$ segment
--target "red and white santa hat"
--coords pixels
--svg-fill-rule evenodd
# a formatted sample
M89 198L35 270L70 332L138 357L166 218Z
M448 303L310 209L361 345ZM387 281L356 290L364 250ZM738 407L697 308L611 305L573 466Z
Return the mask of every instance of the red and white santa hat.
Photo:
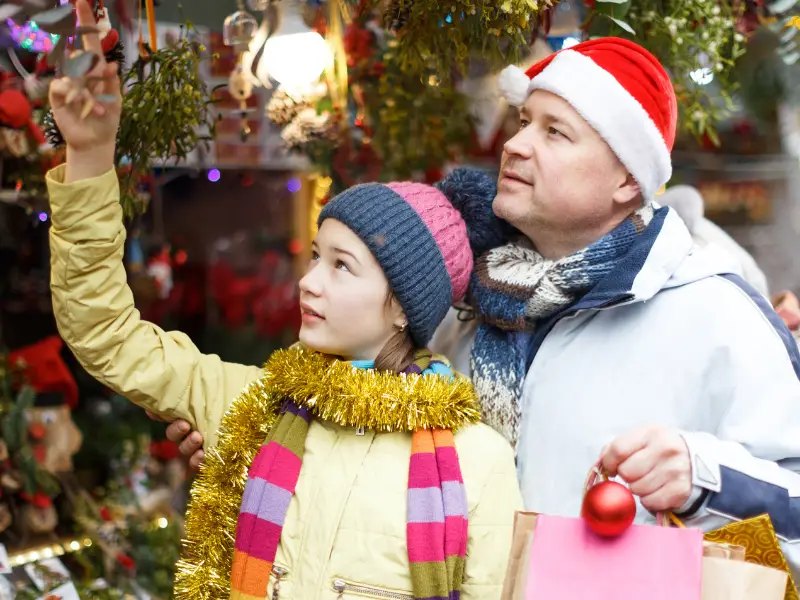
M526 73L514 66L508 67L500 74L500 89L510 104L520 107L534 90L545 90L563 98L602 136L641 187L645 201L651 200L658 189L670 179L672 171L670 154L674 143L677 121L677 102L670 78L658 60L641 46L624 39L609 37L587 41L560 51L535 64Z

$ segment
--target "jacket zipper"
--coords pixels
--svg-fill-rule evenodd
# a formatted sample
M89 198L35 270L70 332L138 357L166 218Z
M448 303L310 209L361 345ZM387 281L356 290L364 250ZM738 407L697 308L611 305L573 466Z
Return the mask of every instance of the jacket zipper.
M277 566L273 566L272 572L275 576L275 581L273 585L273 589L272 593L271 600L279 600L280 588L280 583L283 578L288 574L288 570L284 568Z
M333 580L333 587L334 591L338 592L338 599L343 599L346 592L374 598L384 598L392 600L413 600L413 596L411 595L358 584L353 584L337 578Z

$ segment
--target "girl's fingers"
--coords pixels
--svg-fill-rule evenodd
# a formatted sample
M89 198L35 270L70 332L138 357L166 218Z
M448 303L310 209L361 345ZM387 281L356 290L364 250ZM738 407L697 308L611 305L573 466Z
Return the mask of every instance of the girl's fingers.
M96 20L92 9L87 0L77 0L76 5L78 20L79 25L96 25ZM98 33L87 33L82 36L83 43L85 50L92 52L100 56L104 61L101 41Z
M63 79L56 79L50 83L50 96L52 108L59 108L65 104L65 98L71 89L67 80Z

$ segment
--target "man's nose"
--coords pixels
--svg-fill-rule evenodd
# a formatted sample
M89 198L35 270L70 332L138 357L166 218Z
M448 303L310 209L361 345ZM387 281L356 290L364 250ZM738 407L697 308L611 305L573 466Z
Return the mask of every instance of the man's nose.
M524 159L530 159L533 155L533 138L531 134L526 128L521 130L504 144L504 153L508 156L517 156Z

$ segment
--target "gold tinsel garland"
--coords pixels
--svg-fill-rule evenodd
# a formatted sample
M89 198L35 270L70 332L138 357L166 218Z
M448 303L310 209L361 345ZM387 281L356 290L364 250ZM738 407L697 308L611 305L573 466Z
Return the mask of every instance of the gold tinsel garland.
M220 425L218 445L208 451L201 471L192 487L186 519L182 558L178 563L175 581L175 598L190 600L227 600L230 595L230 578L237 520L249 468L275 421L279 407L287 398L310 409L315 416L347 427L360 426L378 431L412 431L422 428L456 429L479 420L477 398L469 380L462 378L451 379L439 376L401 375L358 369L348 364L300 347L275 352L265 366L265 375L248 386L233 403Z

